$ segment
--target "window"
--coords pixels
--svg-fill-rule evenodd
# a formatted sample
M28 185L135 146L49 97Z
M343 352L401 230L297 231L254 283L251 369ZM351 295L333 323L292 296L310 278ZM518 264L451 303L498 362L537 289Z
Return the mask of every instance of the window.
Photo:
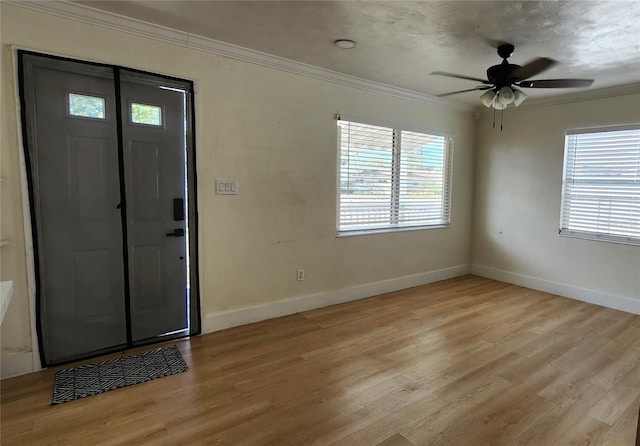
M159 106L136 103L131 103L131 121L135 124L139 124L157 126L162 126L162 110Z
M339 174L338 209L337 227L340 234L358 233L368 231L449 226L450 220L450 181L452 140L446 137L384 127L345 120L338 120L340 169Z
M73 93L68 93L68 110L70 115L80 117L100 119L105 119L105 98Z
M561 235L629 244L640 245L640 126L625 126L612 128L568 131L565 140L565 155L560 230Z

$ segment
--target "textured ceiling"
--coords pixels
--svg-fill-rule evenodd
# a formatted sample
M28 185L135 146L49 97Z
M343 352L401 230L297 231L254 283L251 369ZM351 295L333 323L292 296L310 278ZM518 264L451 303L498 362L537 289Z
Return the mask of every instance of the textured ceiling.
M593 89L640 82L640 1L437 1L418 2L386 1L170 1L85 1L77 2L95 8L335 71L430 95L476 87L475 82L427 75L433 71L445 71L485 78L487 67L501 62L494 49L501 42L513 43L517 49L509 62L521 65L534 58L543 56L557 60L559 64L533 79L556 78L594 78ZM569 89L527 89L527 94L531 97L568 93ZM453 101L477 105L479 92L471 92L449 97ZM339 50L331 44L338 38L356 39L358 46L351 50Z

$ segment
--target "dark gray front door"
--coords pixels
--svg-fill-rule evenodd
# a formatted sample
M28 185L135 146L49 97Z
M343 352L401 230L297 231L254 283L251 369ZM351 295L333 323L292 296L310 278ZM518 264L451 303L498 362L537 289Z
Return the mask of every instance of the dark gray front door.
M113 73L107 69L66 62L29 58L29 63L24 65L25 73L31 80L32 88L25 91L25 98L31 118L28 122L31 137L29 142L35 211L39 218L37 225L41 326L45 335L44 353L51 362L60 362L91 352L96 353L114 346L126 346L125 292L122 247L121 217L119 207L121 201L118 168L118 147L116 128L116 104L113 85Z
M134 73L123 72L121 78L121 93L123 109L123 129L130 283L131 301L131 325L133 342L140 341L160 335L187 329L187 269L185 237L186 233L184 212L185 196L185 128L183 124L185 113L185 95L183 91L167 88L163 82L152 82L148 75L139 76Z
M32 221L36 246L38 322L42 356L45 364L54 364L178 335L198 333L199 325L192 327L198 303L189 292L189 237L190 197L186 180L194 165L186 163L189 134L188 115L189 91L184 82L115 67L91 64L21 52L21 86L25 140L32 205Z

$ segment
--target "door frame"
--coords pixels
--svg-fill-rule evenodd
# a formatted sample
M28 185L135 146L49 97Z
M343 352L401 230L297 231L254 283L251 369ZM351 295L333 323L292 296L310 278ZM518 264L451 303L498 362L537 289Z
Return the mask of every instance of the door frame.
M190 289L188 306L189 316L189 336L198 335L202 332L199 269L199 237L197 187L195 95L194 81L176 77L128 67L50 54L18 47L12 47L14 58L16 95L16 104L18 108L18 147L23 190L23 210L25 237L25 250L31 322L33 367L36 371L36 358L39 358L42 369L48 366L42 349L43 335L40 302L41 283L39 261L39 251L33 181L27 134L31 134L27 121L25 102L24 68L23 55L32 55L55 60L72 62L111 69L114 74L114 84L116 99L119 104L119 72L123 70L187 84L189 89L186 93L186 112L187 116L186 135L186 173L189 240L188 238L189 281ZM184 334L152 339L147 343L154 343L184 337ZM122 169L122 135L120 129L117 136L120 165ZM127 348L137 347L145 343L132 343L128 335ZM109 352L102 351L73 361L102 355ZM129 290L125 289L127 312L129 312ZM120 178L121 193L124 193L124 178ZM123 238L126 238L126 221L123 220ZM110 351L122 351L121 346ZM126 261L122 264L128 274ZM126 324L131 324L128 313ZM123 251L123 259L127 258Z

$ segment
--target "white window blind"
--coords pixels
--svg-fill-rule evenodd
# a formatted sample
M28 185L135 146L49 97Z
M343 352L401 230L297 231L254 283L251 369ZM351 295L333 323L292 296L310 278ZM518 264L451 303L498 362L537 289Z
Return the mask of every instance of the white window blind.
M450 221L450 155L452 142L449 138L349 121L338 120L340 162L338 204L338 232L402 229L417 227L429 227L448 226Z
M567 132L565 143L565 163L563 184L560 233L568 236L640 245L640 126L599 130L584 130Z

